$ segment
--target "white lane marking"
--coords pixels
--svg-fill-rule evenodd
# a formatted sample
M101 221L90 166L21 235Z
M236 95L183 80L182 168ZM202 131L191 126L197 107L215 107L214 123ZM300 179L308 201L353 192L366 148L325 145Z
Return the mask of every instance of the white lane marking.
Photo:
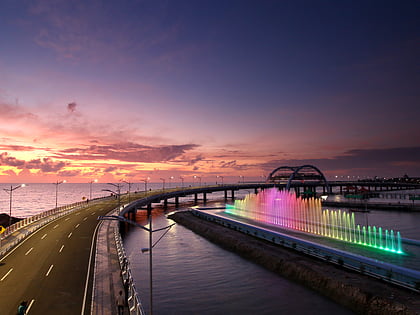
M58 224L54 226L53 229L55 229L60 225Z
M78 224L74 227L77 228L81 225L79 224Z
M24 254L27 255L33 250L33 247L32 247Z
M11 268L0 280L1 281L3 281L13 270L13 268Z
M48 234L44 234L41 238L42 239L44 239L47 235Z
M53 265L51 265L47 272L45 276L47 277L51 271L53 267Z
M64 245L62 245L59 251L60 254L64 248Z
M68 239L69 238L72 236L72 232L71 231L68 235Z
M81 214L78 212L74 215L78 215L77 216Z
M66 218L65 221L67 221L71 218Z
M92 212L91 215L95 215L96 212Z
M35 301L36 300L32 299L28 306L25 314L28 314L32 306Z
M87 217L86 217L82 220L85 221L87 220Z

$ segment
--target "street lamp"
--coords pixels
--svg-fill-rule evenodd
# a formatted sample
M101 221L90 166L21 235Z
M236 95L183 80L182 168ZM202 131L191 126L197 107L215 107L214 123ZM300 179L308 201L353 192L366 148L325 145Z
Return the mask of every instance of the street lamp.
M97 183L98 181L99 180L95 179L89 182L90 186L90 189L89 200L93 199L92 198L92 185L93 183Z
M145 193L147 193L147 184L150 179L150 177L145 178L147 179L140 180L143 181L145 184Z
M182 185L182 189L184 186L184 177L182 176L178 177L181 179Z
M112 216L99 216L97 220L117 220L123 222L125 222L140 228L149 232L149 248L142 248L141 251L142 253L149 252L149 293L150 291L149 298L149 311L150 315L154 314L153 313L153 278L152 265L153 267L152 260L153 262L152 255L152 250L157 244L164 236L175 223L172 224L165 227L154 230L152 230L152 218L151 207L148 207L147 211L149 228L144 227L136 222L129 220L124 217L111 215ZM161 231L166 230L157 241L153 245L152 233L155 232Z
M194 175L194 178L198 178L199 180L199 186L201 186L201 177L199 176Z
M20 184L20 185L13 187L11 184L10 189L2 189L5 191L8 193L9 193L10 198L9 203L9 227L11 226L12 216L11 214L12 210L12 195L13 191L19 188L27 186L24 184Z
M171 180L175 178L172 176L170 176L169 179L169 188L171 188Z
M130 203L130 197L131 187L132 183L128 181L123 180L124 183L128 184L128 189L129 187L128 192L128 203Z
M102 189L102 191L107 191L112 193L113 194L117 195L118 199L118 208L120 211L121 199L121 187L124 185L120 184L108 183L108 185L111 185L115 187L116 188L116 192L112 190L108 189Z
M161 179L163 183L162 190L166 189L165 188L165 179L164 178L160 178L160 181Z
M223 187L223 178L225 177L217 175L217 178L221 178L221 184Z
M239 176L241 180L242 177L242 183L244 183L244 176L242 175Z
M56 192L55 209L57 209L58 205L58 186L61 184L66 183L66 180L58 181L58 180L54 183L52 184L56 185Z

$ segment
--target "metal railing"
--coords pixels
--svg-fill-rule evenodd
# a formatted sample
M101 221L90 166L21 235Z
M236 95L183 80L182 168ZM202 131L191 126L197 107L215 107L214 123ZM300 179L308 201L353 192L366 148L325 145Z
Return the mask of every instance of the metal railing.
M3 245L3 241L10 237L14 232L20 231L21 233L17 234L15 239L12 241L8 241L6 246L2 246L0 250L0 257L4 256L4 255L29 235L52 221L58 218L68 214L86 207L94 202L101 201L111 197L107 196L106 197L102 197L91 200L89 202L85 201L69 204L45 211L30 217L28 217L7 227L4 233L0 234L0 245Z
M114 231L115 239L121 272L122 278L124 286L128 281L128 292L126 292L127 296L128 305L130 314L142 315L146 314L144 310L132 276L130 267L128 259L127 259L123 245L121 236L117 228Z

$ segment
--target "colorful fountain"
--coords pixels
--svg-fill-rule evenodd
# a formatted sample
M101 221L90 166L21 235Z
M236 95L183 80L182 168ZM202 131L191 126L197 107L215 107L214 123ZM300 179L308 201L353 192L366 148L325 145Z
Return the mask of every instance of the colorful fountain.
M347 242L371 247L390 252L403 254L400 233L392 230L385 230L380 227L373 226L361 226L355 224L354 212L351 214L345 211L337 210L322 210L320 199L312 198L305 199L298 197L293 193L288 191L280 191L275 188L262 191L256 195L252 194L248 195L242 200L236 200L233 205L226 205L226 213L254 220L308 233L336 239Z

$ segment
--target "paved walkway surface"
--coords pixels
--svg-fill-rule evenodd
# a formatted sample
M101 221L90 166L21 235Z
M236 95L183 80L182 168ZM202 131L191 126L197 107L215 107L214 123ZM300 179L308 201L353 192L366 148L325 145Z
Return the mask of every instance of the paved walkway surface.
M97 240L95 265L94 276L94 289L92 301L92 314L96 315L103 314L118 314L116 303L116 297L120 290L124 292L120 266L115 239L114 232L118 227L115 221L103 221L98 231ZM126 306L123 314L129 314L129 310Z

